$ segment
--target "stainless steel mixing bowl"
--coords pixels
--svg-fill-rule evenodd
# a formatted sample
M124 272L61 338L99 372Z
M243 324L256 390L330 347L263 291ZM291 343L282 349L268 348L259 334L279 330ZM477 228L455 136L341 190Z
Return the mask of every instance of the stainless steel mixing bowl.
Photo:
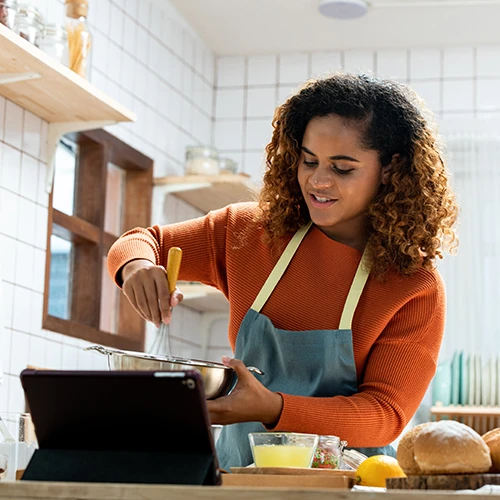
M95 351L107 356L109 370L130 371L181 371L191 369L195 369L199 371L203 379L206 399L215 399L228 394L233 386L237 378L235 371L231 368L219 363L183 358L160 356L139 352L120 350L106 347L99 345L94 345L86 348L87 351ZM263 376L263 372L259 369L251 366L246 369Z

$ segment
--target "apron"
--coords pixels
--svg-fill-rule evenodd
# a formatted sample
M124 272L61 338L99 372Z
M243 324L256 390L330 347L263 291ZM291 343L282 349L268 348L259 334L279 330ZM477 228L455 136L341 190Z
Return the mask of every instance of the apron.
M344 307L338 330L289 331L277 329L267 317L260 312L291 261L298 247L312 224L312 221L298 230L287 246L243 320L237 335L235 357L242 360L247 366L254 365L264 372L264 376L256 376L259 381L271 391L303 396L330 397L338 395L349 396L357 392L357 375L354 359L351 324L355 310L369 274L364 265L365 259L364 253L359 264ZM245 422L224 426L216 446L220 467L228 471L233 467L245 467L253 462L248 436L249 432L265 432L265 428L261 422ZM377 448L358 448L357 450L368 456L382 454L395 456L395 449L391 446Z

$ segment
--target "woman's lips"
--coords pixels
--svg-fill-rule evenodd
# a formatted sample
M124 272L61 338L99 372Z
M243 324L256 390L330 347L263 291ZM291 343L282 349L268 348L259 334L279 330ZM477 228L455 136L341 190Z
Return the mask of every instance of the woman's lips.
M337 201L336 199L332 199L328 197L322 197L318 195L310 194L309 197L311 204L314 208L321 209L325 209L330 207Z

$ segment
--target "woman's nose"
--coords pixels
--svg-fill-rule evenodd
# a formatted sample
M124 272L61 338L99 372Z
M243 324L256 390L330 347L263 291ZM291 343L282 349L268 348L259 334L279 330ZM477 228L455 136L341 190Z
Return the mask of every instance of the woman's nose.
M319 188L324 188L329 187L334 183L334 178L330 169L330 168L324 169L326 168L317 167L313 172L310 178L310 182L314 187Z

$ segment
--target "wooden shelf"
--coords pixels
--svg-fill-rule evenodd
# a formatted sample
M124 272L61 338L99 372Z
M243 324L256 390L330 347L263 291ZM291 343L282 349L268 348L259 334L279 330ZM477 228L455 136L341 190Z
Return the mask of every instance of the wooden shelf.
M192 283L179 281L177 285L184 295L184 299L181 304L201 312L229 312L229 304L225 296L218 290L212 287L199 283Z
M431 415L440 416L463 416L486 417L500 417L500 406L485 406L463 405L437 406L431 406Z
M50 123L74 122L110 122L135 121L135 114L113 100L87 81L43 52L0 23L0 94Z
M244 201L253 201L257 193L257 187L249 177L243 174L225 174L213 176L193 175L181 177L164 177L155 179L154 185L163 187L165 192L170 193L202 211L207 213L211 210L222 208L229 204Z

